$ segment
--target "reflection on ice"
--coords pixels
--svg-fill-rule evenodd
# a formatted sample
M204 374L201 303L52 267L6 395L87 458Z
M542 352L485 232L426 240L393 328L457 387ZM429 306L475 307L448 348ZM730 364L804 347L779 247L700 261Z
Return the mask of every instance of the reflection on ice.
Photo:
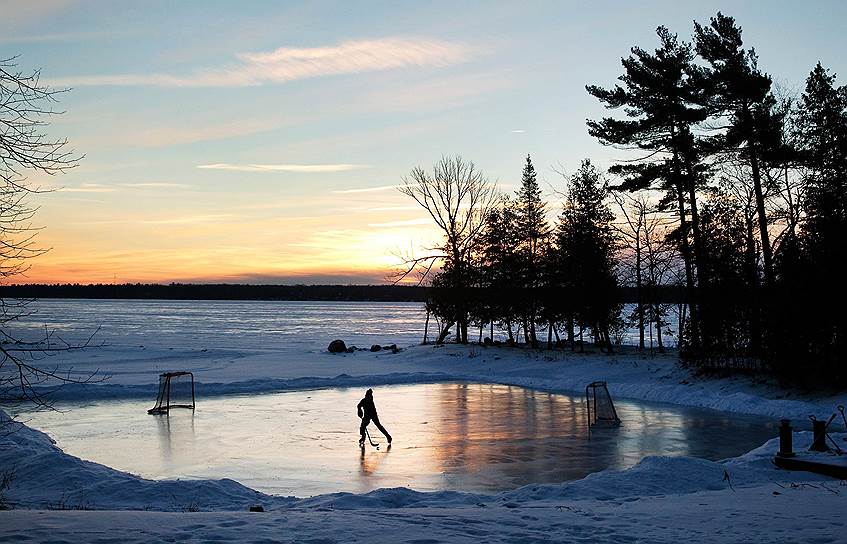
M377 430L371 427L373 439L382 444L379 451L368 445L363 453L358 447L357 403L363 391L356 389L334 389L198 399L197 410L174 410L170 416L147 416L148 401L118 401L75 407L67 415L47 412L28 414L29 424L49 432L68 453L151 478L231 478L264 492L303 496L339 491L363 492L382 487L406 486L420 490L452 489L478 491L497 491L531 483L559 482L577 479L606 468L622 468L633 465L646 455L689 455L716 460L740 454L774 436L776 428L764 419L674 406L615 400L623 425L619 428L596 430L588 436L584 399L509 386L452 383L376 387L375 398L381 420L394 437L392 450Z

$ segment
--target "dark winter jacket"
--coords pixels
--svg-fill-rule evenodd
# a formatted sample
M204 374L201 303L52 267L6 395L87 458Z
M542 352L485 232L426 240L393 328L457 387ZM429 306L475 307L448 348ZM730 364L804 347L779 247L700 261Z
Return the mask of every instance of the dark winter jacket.
M376 408L372 396L366 396L361 400L357 406L357 411L360 417L374 418L377 414Z

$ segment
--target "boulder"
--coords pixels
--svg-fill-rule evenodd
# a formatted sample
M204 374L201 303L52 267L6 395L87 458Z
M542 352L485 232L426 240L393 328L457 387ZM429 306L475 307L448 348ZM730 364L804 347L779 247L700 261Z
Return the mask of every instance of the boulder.
M342 353L348 350L343 340L337 340L339 339L331 341L327 349L331 353Z
M378 352L382 350L383 349L380 345L376 344L375 344L371 346L370 351L373 352Z

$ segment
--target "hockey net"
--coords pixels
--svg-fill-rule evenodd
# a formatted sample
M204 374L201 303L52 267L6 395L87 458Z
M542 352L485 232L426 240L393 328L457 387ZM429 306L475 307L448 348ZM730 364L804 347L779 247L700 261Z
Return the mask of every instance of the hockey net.
M621 422L616 412L612 399L608 390L606 382L602 381L596 381L589 384L586 388L587 414L589 427L612 427L619 426Z
M182 408L195 409L194 378L192 372L168 372L160 375L159 380L159 387L156 402L154 407L148 410L148 414L167 414L171 408Z

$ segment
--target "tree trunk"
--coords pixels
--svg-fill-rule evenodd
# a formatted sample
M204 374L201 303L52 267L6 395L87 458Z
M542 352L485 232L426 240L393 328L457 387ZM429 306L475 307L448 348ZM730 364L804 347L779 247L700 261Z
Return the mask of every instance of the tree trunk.
M538 348L538 342L536 333L535 320L535 313L534 308L531 313L529 325L530 329L530 341L533 348Z
M754 289L758 287L758 272L756 264L756 253L753 217L745 212L746 234L747 240L745 257L750 287ZM762 314L759 302L759 297L754 294L751 301L750 309L751 313L750 320L750 349L751 355L756 356L760 355L761 337L761 320Z
M611 354L614 353L614 348L611 339L609 330L607 325L603 327L602 335L603 335L607 350L607 353Z
M423 345L427 344L428 328L430 316L430 312L431 313L429 308L427 308L427 309L424 334L423 341Z
M574 324L574 320L572 316L568 318L568 340L572 352L575 351L575 339Z
M448 334L449 334L450 328L455 322L447 322L441 331L436 341L436 344L443 344Z
M749 128L747 149L751 167L753 179L760 238L764 263L765 281L767 286L773 285L773 255L769 237L767 217L762 187L760 167L758 153L756 147L756 139L755 131L752 125L752 116L746 103L744 106L744 112L747 118Z
M658 349L660 353L664 353L664 349L662 337L662 324L659 304L656 304L654 312L655 312L655 323L657 335L657 341Z
M462 318L461 327L461 344L468 344L468 323L467 314L463 314Z
M693 326L690 327L692 337L692 341L695 345L699 343L696 302L691 299L694 295L694 288L693 267L691 250L688 238L688 223L686 218L684 188L678 163L678 157L675 150L674 155L675 174L677 177L676 190L680 227L680 231L681 251L683 259L685 272L686 286L689 297L688 303L691 308L691 319Z
M639 237L636 241L636 290L637 308L639 332L639 349L643 351L645 348L645 323L644 306L642 296L641 258L640 237L640 233L635 234Z
M696 175L689 161L686 161L688 176L688 187L691 215L691 226L695 252L694 259L697 275L697 285L702 288L709 285L710 281L704 261L704 248L700 226L695 183ZM702 305L699 300L695 303L697 312L695 316L695 305L692 304L691 314L693 327L699 335L700 345L707 348L710 344L707 324L709 305Z
M547 348L548 350L552 350L553 344L552 345L553 324L552 320L550 320L548 326L548 331Z

